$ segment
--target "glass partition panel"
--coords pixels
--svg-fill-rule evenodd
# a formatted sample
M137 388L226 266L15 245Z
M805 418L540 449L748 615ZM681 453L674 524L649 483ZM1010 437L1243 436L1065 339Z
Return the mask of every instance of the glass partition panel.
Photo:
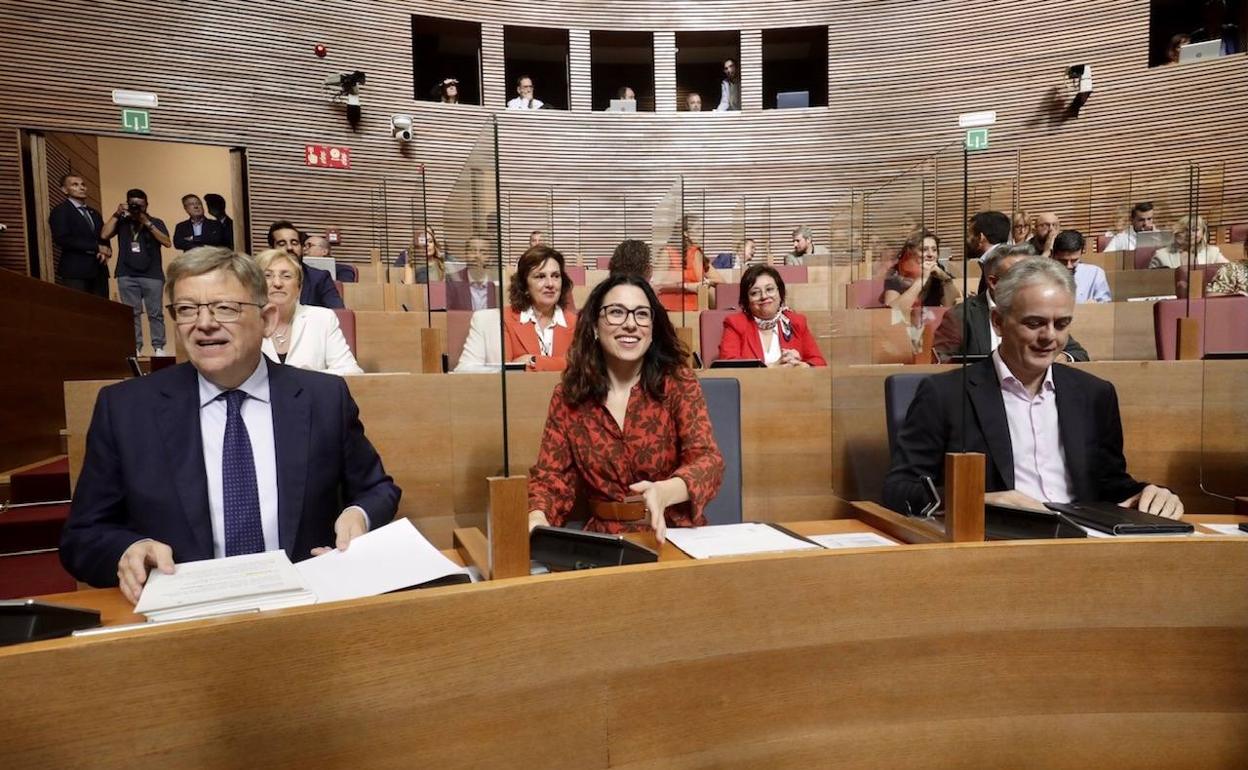
M507 265L514 266L527 248L539 243L561 251L567 246L574 246L576 233L557 230L554 218L554 206L555 194L553 188L539 189L529 191L504 193L501 200L502 208L502 228L504 236L503 257Z
M677 177L660 197L653 214L651 247L653 266L652 284L675 326L687 328L692 323L696 323L698 302L699 272L693 268L695 259L698 255L689 238L699 239L700 223L695 224L694 233L686 233L686 226L690 224L694 212L686 210L686 191L684 177Z

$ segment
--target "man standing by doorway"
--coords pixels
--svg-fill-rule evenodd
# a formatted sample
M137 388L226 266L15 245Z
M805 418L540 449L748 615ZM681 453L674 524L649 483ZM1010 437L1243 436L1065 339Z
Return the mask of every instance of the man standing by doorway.
M140 189L132 189L127 192L127 202L121 204L102 228L101 238L108 241L115 233L118 239L118 260L115 272L121 301L133 308L136 346L136 353L141 353L144 346L141 319L143 312L147 313L155 356L164 356L165 332L161 302L164 280L161 248L174 246L164 222L147 214L148 201L146 193Z
M50 211L49 220L53 241L60 250L60 257L56 269L57 280L61 285L105 298L109 296L107 263L112 254L107 241L100 238L104 221L100 212L87 205L87 186L83 177L70 173L60 179L60 188L67 198Z
M175 225L173 240L175 248L185 251L201 246L225 246L225 239L219 222L204 216L204 206L200 198L194 194L187 194L182 197L182 204L189 218Z
M234 249L234 225L233 221L226 212L226 201L219 193L208 193L203 197L209 216L216 220L222 229L224 240L222 245L232 250Z

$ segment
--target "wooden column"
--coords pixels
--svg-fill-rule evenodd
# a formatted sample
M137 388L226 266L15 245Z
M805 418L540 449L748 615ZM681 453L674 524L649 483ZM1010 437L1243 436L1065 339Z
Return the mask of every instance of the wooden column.
M740 51L738 65L742 111L756 112L763 110L762 77L762 30L741 30L739 43ZM714 100L718 103L718 94Z
M677 87L675 71L676 59L675 32L671 31L655 31L654 36L655 106L656 112L663 113L677 112L678 108L677 101Z
M592 89L590 35L589 29L569 29L569 110L579 112L592 112Z
M487 518L489 549L489 580L530 575L530 559L528 517L527 476L488 477L490 502Z
M1198 360L1202 359L1201 328L1200 319L1196 318L1185 317L1177 319L1176 356L1178 360ZM1192 287L1189 283L1189 292Z
M945 457L945 520L946 538L953 542L981 542L985 539L984 518L985 456L980 453L947 453Z
M442 356L447 350L446 330L441 328L422 328L420 332L421 338L421 350L422 372L428 374L442 373Z

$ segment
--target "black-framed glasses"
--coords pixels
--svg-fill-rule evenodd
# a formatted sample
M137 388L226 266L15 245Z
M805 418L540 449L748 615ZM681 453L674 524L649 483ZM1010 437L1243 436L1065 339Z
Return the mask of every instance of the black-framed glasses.
M629 316L633 317L635 324L640 327L650 327L653 321L653 310L648 306L641 306L631 309L619 304L613 304L602 307L601 316L609 325L620 326L624 324Z
M175 322L181 324L192 323L198 320L200 308L208 308L211 317L216 321L222 323L237 322L241 316L244 306L265 307L261 304L252 302L228 301L217 301L206 303L179 302L170 304L165 307Z

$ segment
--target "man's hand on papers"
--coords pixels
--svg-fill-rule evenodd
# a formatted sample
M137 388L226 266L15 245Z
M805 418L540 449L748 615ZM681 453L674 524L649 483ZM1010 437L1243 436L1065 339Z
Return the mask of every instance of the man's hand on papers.
M154 567L167 574L174 574L174 562L171 548L166 544L150 539L145 539L134 543L126 549L118 563L118 576L120 589L128 601L137 604L143 587L147 580L149 568Z
M1127 508L1137 508L1141 511L1171 519L1180 519L1184 512L1184 507L1179 497L1171 491L1165 488L1149 484L1140 493L1119 504Z
M365 512L357 506L351 506L344 510L335 521L334 528L336 539L335 546L313 548L311 552L314 557L335 550L346 551L351 540L364 534L369 530Z

